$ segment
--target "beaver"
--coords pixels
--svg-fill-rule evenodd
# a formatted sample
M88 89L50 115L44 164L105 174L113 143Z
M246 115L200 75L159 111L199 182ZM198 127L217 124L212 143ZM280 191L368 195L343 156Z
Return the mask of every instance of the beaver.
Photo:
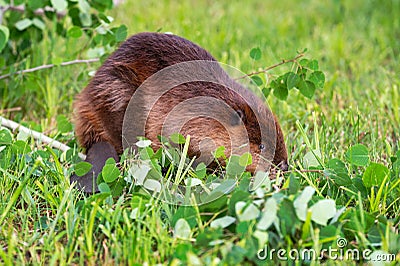
M93 165L92 170L83 177L71 176L71 182L76 181L87 193L98 189L93 179L101 170L107 158L111 157L117 160L127 146L134 146L135 139L124 145L130 128L137 129L140 123L145 125L142 132L144 136L152 141L152 148L156 151L161 145L158 136L178 132L185 136L190 135L189 157L204 158L209 164L210 155L218 146L225 146L227 155L244 153L246 147L252 155L253 160L251 165L247 166L247 170L253 173L257 170L267 170L271 163L283 170L287 170L287 152L282 131L278 121L260 98L230 77L217 63L216 59L204 49L190 41L176 35L146 32L131 36L103 63L85 89L77 95L74 104L75 131L79 144L88 151L86 160ZM181 66L175 69L175 76L167 73L173 73L174 69L159 77L157 83L148 82L155 74L176 66ZM195 76L201 71L210 76L210 80ZM138 95L139 87L141 92L139 99L132 103L133 95ZM196 79L184 79L193 74ZM182 79L181 82L173 83L177 79ZM187 64L195 61L195 66ZM165 90L160 88L167 85Z

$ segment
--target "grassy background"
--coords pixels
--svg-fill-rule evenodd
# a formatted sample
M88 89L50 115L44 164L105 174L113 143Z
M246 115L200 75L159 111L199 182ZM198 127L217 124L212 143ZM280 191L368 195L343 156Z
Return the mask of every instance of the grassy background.
M268 102L281 121L290 154L290 166L297 166L308 149L296 125L297 119L304 128L313 147L321 149L324 162L333 157L341 158L350 145L363 142L369 149L372 161L379 162L389 165L389 158L399 149L400 125L400 1L301 1L222 1L127 1L110 12L117 24L127 24L130 34L143 31L173 32L198 44L209 51L220 61L236 67L246 73L266 67L285 59L294 57L297 50L308 48L308 56L319 61L320 69L326 73L327 81L324 90L317 91L313 100L309 100L292 90L286 103L269 96ZM0 168L3 178L0 182L0 200L3 212L12 201L11 209L2 220L0 243L3 248L0 252L3 262L8 263L29 261L34 264L84 263L96 264L100 261L105 264L142 262L157 263L170 259L178 240L170 237L164 221L170 206L156 206L146 209L142 220L129 220L132 196L123 196L109 208L99 207L100 197L91 199L87 204L94 207L85 211L77 211L77 194L62 177L68 168L66 164L24 188L18 198L17 180L30 175L22 161L11 173ZM0 108L23 107L21 112L8 114L12 119L24 121L45 132L54 132L56 115L61 114L71 117L73 96L85 86L89 79L88 73L100 65L93 64L89 66L60 67L28 75L23 79L16 77L3 85ZM69 40L65 43L45 39L35 54L26 61L26 66L31 67L48 63L58 58L68 59L86 58L86 51L75 52L81 43L75 40ZM261 60L253 61L249 56L249 51L255 47L260 47L263 53ZM45 230L33 230L39 221L47 225ZM291 66L283 66L270 73L281 74ZM100 218L100 228L92 228L96 216ZM216 256L216 250L206 250L203 255Z

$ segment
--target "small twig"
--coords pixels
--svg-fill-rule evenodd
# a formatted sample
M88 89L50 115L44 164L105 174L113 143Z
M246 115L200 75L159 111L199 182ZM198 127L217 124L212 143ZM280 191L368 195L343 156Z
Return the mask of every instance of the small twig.
M20 107L14 107L12 108L11 108L0 110L0 113L8 113L13 112L20 111L23 109Z
M284 59L279 63L273 65L262 70L258 71L252 72L243 76L236 78L236 80L241 79L252 76L258 74L264 73L267 72L272 69L284 64L291 62L295 62L306 54L302 53L300 54L299 54L295 57L291 59Z
M296 170L299 172L306 173L310 172L308 173L323 173L323 170L313 169L308 169L310 170L304 169L302 170Z
M295 172L308 173L323 173L324 171L325 170L311 169L294 169L292 170L288 170L283 172L284 174L289 173Z
M17 129L21 132L23 132L37 140L38 140L50 146L50 147L58 149L64 152L70 149L72 149L66 145L51 138L39 132L32 130L21 125L13 121L7 119L0 116L0 122L1 126L2 126L12 129L13 131ZM78 156L83 160L85 160L86 156L82 153L78 153Z
M12 73L10 73L0 76L0 80L11 76L21 74L33 72L58 66L59 65L51 64L47 64L49 65L44 65L36 67L29 69L19 71ZM97 62L101 59L97 58L93 58L95 59L80 60L76 60L64 62L61 63L60 66L65 66L75 64L84 63L88 64L90 63Z
M292 169L294 170L281 171L281 173L286 174L295 172L306 173L318 173L323 174L324 170L312 169Z

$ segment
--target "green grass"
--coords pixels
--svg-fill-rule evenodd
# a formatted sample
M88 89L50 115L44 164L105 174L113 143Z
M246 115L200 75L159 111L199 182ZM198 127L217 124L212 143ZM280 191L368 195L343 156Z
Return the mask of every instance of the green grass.
M400 1L312 1L295 1L180 1L128 1L111 12L115 25L126 24L130 34L143 31L173 32L197 43L209 51L220 61L238 68L246 74L295 56L297 51L308 48L307 57L319 60L320 69L326 74L326 85L310 101L292 89L285 103L272 96L268 97L268 103L281 122L289 152L292 175L288 174L282 191L275 198L286 196L286 200L278 203L278 218L293 221L292 232L278 234L272 227L266 230L269 235L269 244L277 248L296 249L312 248L319 250L327 244L335 246L337 234L351 241L351 247L381 250L399 256L400 239L399 234L400 195L399 174L394 161L400 145ZM241 252L252 252L255 221L237 223L237 228L224 229L221 235L210 227L210 222L229 213L227 203L187 211L188 217L179 213L177 206L165 204L138 191L112 199L105 193L87 197L70 187L67 177L71 173L76 157L70 152L65 159L58 153L54 154L28 140L28 148L20 143L0 143L8 148L0 152L0 263L8 264L61 265L81 264L94 265L159 263L177 265L180 260L187 264L215 264L219 261L228 264L240 263ZM53 135L72 146L76 143L72 133L58 133L56 117L61 114L71 118L73 97L89 82L88 73L96 69L100 64L59 67L2 81L0 109L21 106L22 111L5 114L11 118ZM348 186L335 187L328 177L320 172L301 172L304 156L313 149L321 150L323 170L330 159L337 158L345 162L351 180L361 179L367 166L356 166L344 156L349 147L363 143L368 149L370 161L383 164L393 172L386 180L363 193ZM345 205L346 210L334 227L317 225L310 218L303 222L289 218L295 213L288 207L307 185L316 189L312 204L325 197L335 200L337 209ZM50 63L58 57L66 61L85 57L86 51L79 51L80 40L54 41L46 37L36 51L25 63L26 68ZM183 217L191 221L191 237L198 240L185 240L174 238L172 233L177 219ZM200 244L199 236L225 240L224 244L213 246ZM253 47L261 47L262 59L255 61L250 58L249 53ZM290 69L291 65L286 65L269 72L276 76ZM246 197L248 205L255 199L252 195ZM270 191L264 197L271 198L274 193ZM140 209L138 217L133 214L136 208ZM244 263L255 263L247 258ZM330 260L332 264L341 262Z

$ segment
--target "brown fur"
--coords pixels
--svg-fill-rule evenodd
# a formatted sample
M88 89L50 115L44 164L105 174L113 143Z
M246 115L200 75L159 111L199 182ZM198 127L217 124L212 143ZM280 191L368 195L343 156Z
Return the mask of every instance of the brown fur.
M126 108L135 90L150 76L166 67L182 62L197 60L217 61L208 52L195 44L178 36L155 33L140 33L131 37L125 42L105 61L87 87L78 95L74 104L76 133L79 142L84 148L89 149L97 142L108 142L114 147L118 154L122 154L122 125ZM260 133L261 129L251 108L258 110L261 116L261 121L267 121L268 117L265 104L249 91L229 78L222 68L220 75L238 89L239 94L228 89L223 86L204 82L194 82L177 86L161 97L151 111L146 123L146 137L154 142L154 150L160 146L156 136L161 134L162 123L177 104L189 99L200 96L214 97L225 102L235 110L240 110L243 116L243 122L247 130L250 142L250 149L253 156L253 164L247 169L253 172L262 155L258 147L262 142ZM187 122L179 131L183 134L192 136L188 156L199 156L202 138L209 137L214 141L214 147L206 147L207 153L219 146L226 146L228 155L232 148L227 134L236 135L234 126L228 128L217 121L207 117L197 117ZM272 164L279 165L282 169L287 170L287 153L282 131L277 120L274 115L276 135L276 147ZM250 107L241 96L245 94L247 99L251 99ZM264 145L273 145L270 139ZM189 108L201 108L203 107L194 105Z

